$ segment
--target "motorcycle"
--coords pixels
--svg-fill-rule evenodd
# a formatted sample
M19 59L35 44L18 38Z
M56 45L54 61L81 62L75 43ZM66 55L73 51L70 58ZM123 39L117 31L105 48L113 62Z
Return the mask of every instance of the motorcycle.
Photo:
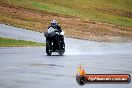
M60 34L57 30L51 31L50 32L48 28L48 31L44 33L44 35L46 38L46 52L48 56L49 54L49 57L52 53L53 52L58 52L58 54L62 56L63 55L65 51L65 47L64 36L64 32L63 30Z

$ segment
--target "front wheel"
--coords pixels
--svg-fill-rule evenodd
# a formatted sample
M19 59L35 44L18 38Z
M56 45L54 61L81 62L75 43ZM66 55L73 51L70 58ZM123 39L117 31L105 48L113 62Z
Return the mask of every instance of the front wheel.
M63 55L65 51L65 43L63 43L60 50L58 52L59 55L62 56L63 56Z
M52 53L51 50L50 42L48 41L46 41L46 52L49 57Z
M61 56L63 56L64 52L65 51L61 50L57 52L59 53L58 54Z

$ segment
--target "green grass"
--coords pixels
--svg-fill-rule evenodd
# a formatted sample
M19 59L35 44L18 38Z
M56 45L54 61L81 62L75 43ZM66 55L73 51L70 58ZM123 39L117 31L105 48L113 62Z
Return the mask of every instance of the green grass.
M32 46L44 46L46 44L42 43L38 43L29 41L20 40L17 40L13 39L5 38L0 37L0 47L19 47Z
M33 2L31 3L36 3L36 5L33 4L31 5L39 9L44 10L55 13L63 14L68 15L77 16L83 19L88 19L98 21L110 23L123 26L132 26L132 16L128 17L128 15L132 15L132 1L130 0L71 0L44 0L46 1L40 0L36 0L40 2ZM45 6L46 6L46 8L42 7ZM115 12L118 11L120 12Z
M77 12L76 11L71 9L71 8L64 7L62 6L58 6L53 4L49 4L38 2L32 2L31 5L36 8L41 10L45 10L52 13L57 13L67 15L75 15Z
M17 5L22 6L29 8L33 8L41 10L44 10L53 13L63 14L66 15L75 16L79 17L83 19L91 20L103 22L110 23L127 27L132 27L132 0L3 0L3 2L4 2Z

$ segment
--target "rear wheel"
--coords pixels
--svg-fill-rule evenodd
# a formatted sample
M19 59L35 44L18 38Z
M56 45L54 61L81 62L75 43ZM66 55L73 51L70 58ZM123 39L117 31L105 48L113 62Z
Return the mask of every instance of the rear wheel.
M52 53L50 43L49 41L46 41L46 52L48 56L49 54L49 57Z

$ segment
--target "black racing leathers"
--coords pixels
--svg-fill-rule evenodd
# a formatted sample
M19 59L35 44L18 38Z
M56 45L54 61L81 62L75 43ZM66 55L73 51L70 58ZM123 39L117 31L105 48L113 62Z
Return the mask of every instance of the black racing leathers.
M59 47L55 45L59 45L57 44L55 44L59 42L60 39L62 44L60 45L64 44L64 36L60 36L62 35L58 36L55 36L54 38L56 42L54 42L55 46L54 47ZM47 28L49 29L51 27L58 30L56 31L60 33L62 32L62 31L61 27L58 25L51 25ZM62 47L62 46L61 45L61 47Z
M51 25L47 28L49 29L50 27L54 27L52 28L57 29L57 30L60 34L62 31L61 27L58 25Z

